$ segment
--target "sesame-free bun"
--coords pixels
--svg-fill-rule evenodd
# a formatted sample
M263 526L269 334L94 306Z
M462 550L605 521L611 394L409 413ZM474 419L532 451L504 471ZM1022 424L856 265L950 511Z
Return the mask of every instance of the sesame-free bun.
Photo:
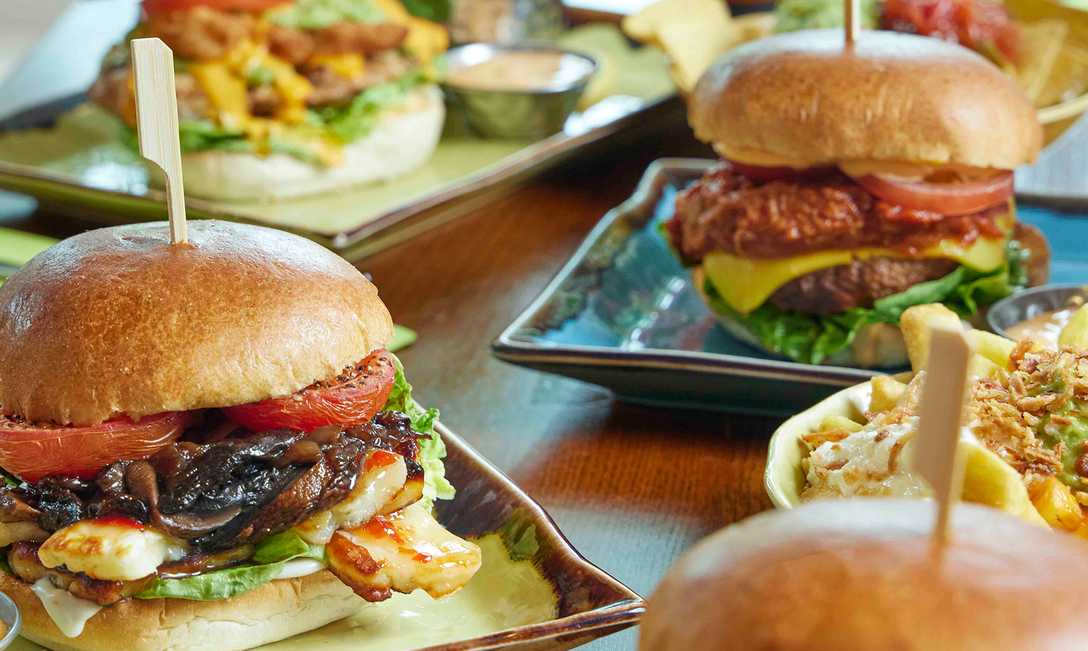
M304 577L274 581L226 600L198 601L175 599L127 599L102 609L87 622L81 635L75 638L66 637L56 626L30 585L6 573L0 573L0 589L17 603L23 619L22 636L35 643L57 651L178 651L182 650L229 651L248 649L288 638L346 617L365 607L366 603L330 572L324 570Z
M954 508L949 541L938 555L930 538L936 505L931 500L867 499L814 502L795 509L764 513L724 529L696 545L670 570L650 601L641 626L640 651L803 651L865 651L877 649L904 651L994 651L998 649L1068 650L1085 648L1088 629L1081 602L1088 575L1088 547L1083 539L1031 524L996 510L963 503Z
M688 116L698 138L713 143L725 157L752 164L787 164L804 167L855 160L964 165L974 167L1012 169L1035 159L1042 145L1042 131L1033 106L1011 78L981 56L961 46L934 38L884 31L862 31L853 48L845 48L842 29L805 31L777 35L736 48L714 63L700 79L692 96Z
M392 321L373 284L348 262L310 240L274 229L216 221L190 221L188 245L171 245L167 223L159 222L92 230L62 241L35 257L0 288L0 403L5 414L36 421L78 425L93 424L121 414L137 419L148 414L237 405L289 394L335 374L386 344L392 336Z
M275 153L264 156L214 150L186 153L183 157L183 175L186 194L216 200L274 200L319 193L355 185L388 180L402 175L422 165L434 152L442 131L445 113L441 92L435 85L426 85L412 92L403 106L387 109L369 134L342 147L343 159L338 165L327 167L315 165L285 153Z

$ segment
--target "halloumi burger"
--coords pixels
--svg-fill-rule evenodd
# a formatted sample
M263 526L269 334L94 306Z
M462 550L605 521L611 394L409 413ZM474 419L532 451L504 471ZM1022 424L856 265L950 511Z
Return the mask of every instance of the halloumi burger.
M953 509L947 543L937 549L931 533L936 509L933 501L875 498L813 502L795 509L767 512L730 526L696 545L670 570L649 601L640 629L640 651L861 651L894 649L898 651L990 651L994 649L1052 651L1082 648L1088 627L1078 598L1088 577L1088 554L1083 540L1048 530L991 508L961 503Z
M479 548L445 530L432 516L432 501L453 496L443 476L444 446L434 427L437 413L417 406L398 360L385 349L392 335L391 319L373 284L346 261L306 239L267 228L212 221L190 222L188 244L172 245L165 222L94 230L66 239L39 255L0 287L0 456L6 486L0 487L0 586L23 610L23 636L53 649L244 649L279 640L350 615L371 602L420 588L437 597L460 589L481 565Z
M907 364L902 337L895 324L904 309L918 303L944 303L966 317L1025 284L1038 284L1046 280L1050 253L1040 232L1015 220L1012 169L1035 160L1042 143L1042 131L1031 103L1009 77L973 51L941 40L891 32L865 30L853 47L845 47L842 30L816 30L779 35L737 48L715 63L701 78L690 100L689 118L698 138L711 143L725 160L680 195L667 229L671 243L695 272L696 285L719 320L733 335L782 357L805 363L827 363L868 367L893 367Z

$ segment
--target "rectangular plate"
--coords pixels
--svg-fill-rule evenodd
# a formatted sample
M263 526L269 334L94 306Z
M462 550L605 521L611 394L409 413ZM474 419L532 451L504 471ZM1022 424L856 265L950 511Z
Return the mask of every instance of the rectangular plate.
M621 399L644 403L777 415L793 414L842 388L868 379L875 372L856 368L809 365L777 359L730 337L718 324L692 286L689 272L681 265L658 230L661 223L671 217L676 194L716 162L696 159L662 159L650 165L634 195L605 216L543 293L492 343L495 356L511 363L568 376L612 388ZM1020 205L1018 218L1042 228L1052 245L1052 281L1059 282L1088 281L1088 262L1078 249L1088 236L1088 223L1054 211Z
M657 123L665 113L680 111L662 54L651 48L632 49L615 26L591 25L577 28L560 37L559 42L592 54L604 62L599 83L608 85L607 93L591 84L588 91L604 97L568 119L562 132L535 142L481 139L470 134L455 114L448 119L445 132L434 155L420 168L392 181L352 187L322 194L273 202L231 202L189 198L189 215L259 223L294 231L357 258L374 252L444 220L506 186L553 165L630 127ZM118 126L81 106L84 96L74 95L23 111L0 121L0 188L28 194L57 209L112 224L163 218L163 193L150 185L148 173L138 155L118 141Z
M455 534L476 540L483 550L483 567L461 591L436 601L420 591L362 607L357 615L265 647L279 651L302 651L319 648L325 651L406 651L412 649L455 651L568 649L635 624L645 609L643 601L638 595L580 556L560 532L546 511L447 427L437 426L447 446L446 475L457 488L456 498L437 503L437 519ZM14 651L36 651L41 648L21 638L10 648Z

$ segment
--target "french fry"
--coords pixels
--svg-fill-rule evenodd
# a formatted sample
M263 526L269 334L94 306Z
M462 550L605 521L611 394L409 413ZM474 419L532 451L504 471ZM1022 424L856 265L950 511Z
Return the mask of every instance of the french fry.
M622 26L625 33L635 40L661 48L669 58L673 77L678 89L687 94L693 89L698 79L717 57L741 42L746 34L756 34L761 24L748 20L744 32L731 17L725 3L720 0L660 0L623 20Z
M977 330L972 330L967 333L967 337L974 347L976 354L982 356L1001 368L1007 367L1010 355L1015 345L1013 341L1004 337L988 332Z
M1029 493L1017 471L994 453L978 443L961 440L959 445L964 457L964 482L962 498L966 501L984 504L1007 512L1034 524L1044 526L1048 524L1041 515L1029 497Z
M1066 325L1064 326L1059 335L1058 342L1060 346L1072 348L1076 350L1088 350L1088 305L1082 305L1079 309L1075 311Z
M904 311L900 320L900 325L906 345L909 360L914 371L924 370L928 359L929 345L929 329L932 325L941 324L946 324L950 327L961 327L960 318L953 311L941 304L924 304L911 307Z
M1080 505L1068 487L1055 477L1051 476L1039 483L1033 492L1032 502L1040 514L1052 527L1075 532L1080 526L1084 518Z
M1049 80L1055 71L1058 60L1069 32L1069 26L1064 22L1057 20L1042 20L1020 25L1020 49L1021 55L1014 72L1015 76L1027 95L1037 106L1044 105L1041 100Z
M875 376L870 380L872 392L869 407L869 411L876 413L882 413L893 409L907 392L907 385L890 376Z
M982 377L991 378L998 378L1003 368L989 358L977 353L971 355L968 366L968 377L973 378L978 378Z
M848 433L852 433L862 429L862 425L842 415L830 415L822 420L819 426L819 431L844 431Z

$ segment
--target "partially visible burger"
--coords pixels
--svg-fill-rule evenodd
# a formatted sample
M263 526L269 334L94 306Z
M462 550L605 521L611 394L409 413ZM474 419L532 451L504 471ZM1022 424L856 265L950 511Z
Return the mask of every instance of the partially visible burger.
M1050 249L1038 230L1015 220L1012 169L1036 159L1043 135L1031 103L1006 75L973 51L940 40L890 32L863 31L854 47L845 47L841 30L816 30L779 35L738 48L715 63L701 78L690 101L689 118L697 136L715 147L725 160L679 196L674 217L667 223L670 240L685 261L695 267L696 284L723 325L742 340L794 361L889 368L907 363L897 323L901 311L914 304L941 302L967 317L1024 285L1046 282Z
M443 476L444 445L433 427L436 414L415 404L399 361L385 349L393 331L390 316L372 284L348 262L308 240L271 229L201 220L189 224L189 244L173 246L163 222L90 231L63 241L34 258L0 288L0 463L6 483L0 490L0 589L14 599L24 614L23 636L53 649L244 649L279 640L350 615L371 602L420 588L437 597L460 589L481 565L479 548L445 530L432 516L433 499L453 496Z
M349 185L393 178L417 167L430 157L439 139L444 119L443 97L432 79L432 60L449 45L445 27L409 14L398 0L143 0L141 19L128 38L159 37L174 51L185 186L188 194L215 199L273 199L320 192ZM90 100L123 120L131 129L136 124L132 71L127 40L107 54L100 76L89 91Z
M1088 552L1082 539L1029 524L1006 513L966 503L955 506L947 544L936 549L931 534L935 509L932 501L905 499L856 499L814 502L797 509L764 513L727 528L696 545L670 570L649 601L640 629L640 651L869 651L982 651L1024 649L1055 651L1084 648L1088 625L1080 609L1080 594L1088 575Z

